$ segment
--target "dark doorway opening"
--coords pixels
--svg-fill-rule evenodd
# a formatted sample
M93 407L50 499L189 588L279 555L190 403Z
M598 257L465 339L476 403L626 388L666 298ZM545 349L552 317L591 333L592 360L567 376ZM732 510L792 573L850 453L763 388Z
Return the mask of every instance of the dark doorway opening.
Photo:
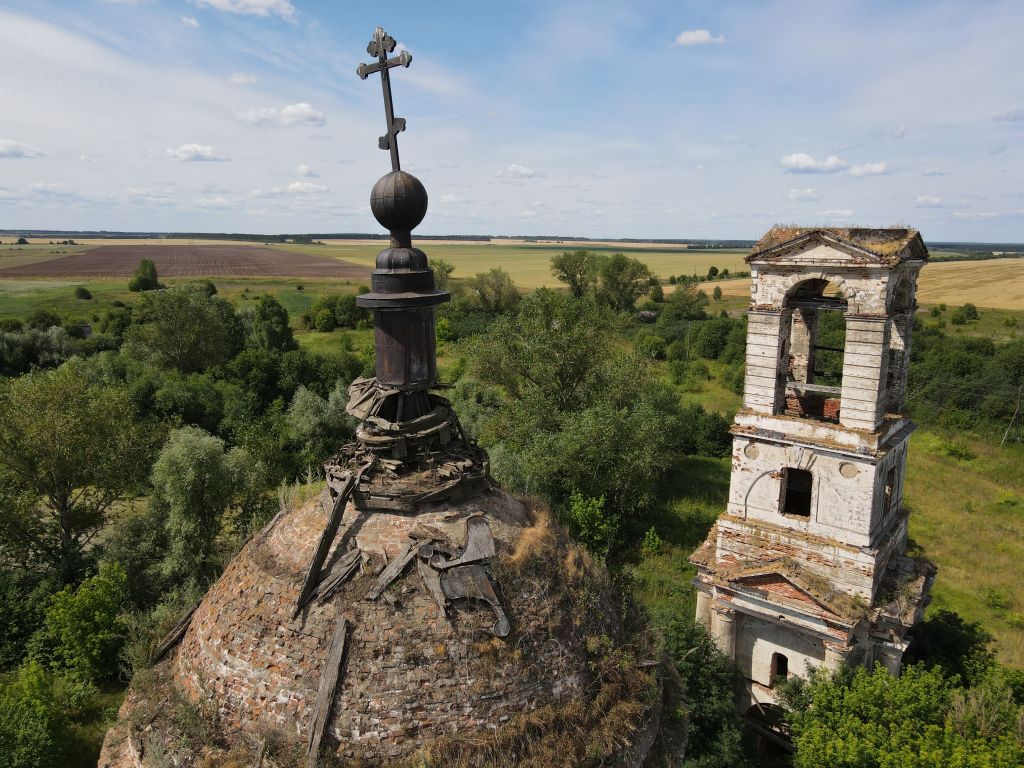
M810 517L813 478L810 471L793 468L785 468L784 475L782 501L782 513L804 517Z

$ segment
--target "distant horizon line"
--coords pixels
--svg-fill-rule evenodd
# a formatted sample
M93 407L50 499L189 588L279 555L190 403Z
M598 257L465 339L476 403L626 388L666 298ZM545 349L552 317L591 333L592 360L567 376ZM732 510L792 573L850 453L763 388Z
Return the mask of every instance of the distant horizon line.
M110 239L190 239L202 238L227 240L236 239L257 241L301 238L311 240L388 240L391 236L386 233L342 232L320 232L268 233L143 230L137 231L107 230L0 229L0 237L20 236L29 237L88 237ZM448 234L436 235L416 234L414 239L427 240L464 240L468 242L499 240L518 240L563 243L611 242L627 244L714 245L720 248L745 248L754 246L758 239L742 238L674 238L592 237L573 235L516 234L512 235ZM931 247L948 246L984 246L988 249L1024 250L1024 242L1002 241L943 240L930 242Z

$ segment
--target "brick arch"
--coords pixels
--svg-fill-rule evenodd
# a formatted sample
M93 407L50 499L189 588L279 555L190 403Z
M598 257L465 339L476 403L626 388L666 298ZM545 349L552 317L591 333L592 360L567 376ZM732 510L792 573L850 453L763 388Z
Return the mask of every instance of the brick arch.
M860 303L859 294L842 276L830 274L823 272L810 272L791 275L781 283L785 288L783 305L796 289L798 285L809 280L819 279L824 280L837 287L847 300L848 304L847 315L858 315L860 311Z

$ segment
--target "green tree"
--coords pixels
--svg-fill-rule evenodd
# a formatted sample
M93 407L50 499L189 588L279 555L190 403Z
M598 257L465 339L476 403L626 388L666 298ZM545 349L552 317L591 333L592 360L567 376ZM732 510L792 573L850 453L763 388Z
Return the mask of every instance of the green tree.
M134 401L125 389L91 383L84 375L81 364L72 362L52 371L38 371L0 384L0 485L23 500L21 505L2 509L4 539L0 544L15 561L42 563L58 569L62 579L73 580L83 566L84 552L102 527L112 505L134 491L144 479L161 432L152 424L139 420ZM31 512L25 513L24 499L29 499Z
M161 287L158 280L157 270L153 261L148 259L141 259L134 274L129 283L129 290L133 292L148 291L157 289Z
M620 311L632 311L636 300L648 290L651 276L649 268L641 261L618 253L602 261L599 268L600 294L611 306Z
M347 415L344 409L347 401L347 392L340 381L327 400L301 385L296 391L286 413L286 421L292 439L302 446L300 460L307 465L317 465L338 449L343 439L352 434L348 428Z
M252 319L252 325L248 335L248 342L252 347L282 352L297 349L298 346L289 327L289 319L287 311L275 297L268 295L263 295L258 301Z
M56 312L41 308L37 308L30 313L26 319L25 324L29 329L32 329L44 331L52 327L61 325L61 318Z
M715 286L715 287L712 293L713 298L716 302L722 300L723 295L722 290L720 286Z
M119 653L124 640L125 630L120 615L127 592L127 579L125 571L117 563L101 563L99 573L85 580L76 587L69 586L52 596L46 612L42 643L46 652L45 658L38 658L39 652L34 652L40 662L48 662L55 670L67 673L78 679L92 683L117 678Z
M710 266L708 270L707 277L712 280L719 275L719 269L715 266Z
M513 282L510 274L502 268L494 268L486 272L477 274L470 278L468 285L470 294L475 302L483 312L492 315L501 314L515 307L520 299L520 295Z
M500 405L483 421L480 440L492 448L492 460L499 478L518 489L547 496L556 506L566 504L574 491L589 499L605 497L608 514L622 516L647 508L657 494L658 483L674 461L674 442L680 432L678 396L655 378L648 360L616 350L611 332L618 318L591 298L578 299L542 288L524 300L517 313L503 316L472 346L469 363L473 376L484 385L502 388L504 396Z
M243 327L229 302L216 296L211 297L201 290L186 287L145 294L133 308L132 324L125 334L123 350L128 355L161 368L175 368L186 373L204 370L209 367L222 364L231 359L240 350L243 337Z
M558 280L569 286L571 294L576 298L581 298L596 285L600 258L594 253L583 250L578 250L571 252L564 252L551 258L551 270Z
M223 517L237 489L237 477L222 440L196 427L185 427L172 431L153 466L152 477L155 503L165 510L168 536L168 552L163 568L170 577L182 582L192 580L201 584L210 578L218 568L216 541L223 522Z
M655 302L660 303L664 301L664 290L659 282L651 286L649 293L651 300Z
M429 260L430 266L434 274L436 288L442 290L449 290L452 273L456 270L454 265L444 259L432 257Z
M794 768L808 768L828 765L837 768L931 768L935 766L1017 766L1024 760L1024 746L1017 728L1024 711L1012 701L1005 683L990 677L978 687L966 690L957 688L955 678L947 678L939 667L928 669L916 664L906 667L898 678L878 665L870 672L862 667L832 675L819 670L806 684L795 679L783 688L783 700L789 709L796 754Z
M67 765L75 745L69 734L69 720L91 694L89 687L79 681L67 680L50 672L38 663L31 662L22 666L10 682L0 682L0 763L7 768L49 768L60 765Z

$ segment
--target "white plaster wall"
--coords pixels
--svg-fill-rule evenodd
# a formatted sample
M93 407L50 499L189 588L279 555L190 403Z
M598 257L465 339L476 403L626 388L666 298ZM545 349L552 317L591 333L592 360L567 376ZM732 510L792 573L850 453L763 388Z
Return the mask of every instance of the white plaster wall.
M738 667L747 678L761 685L771 686L771 662L773 653L781 653L787 656L790 674L806 676L807 665L819 666L824 663L825 656L824 641L798 632L791 628L769 621L745 615L738 624L736 643L736 659Z
M750 440L743 437L736 437L733 448L733 468L730 485L728 513L750 520L761 520L858 545L867 545L870 540L876 495L879 500L876 468L867 460L838 455L805 447ZM780 505L783 481L780 472L785 466L811 471L814 481L812 493L810 518L806 520L781 514ZM847 477L841 472L845 464L847 475L854 469L857 476ZM747 455L756 451L756 459Z

